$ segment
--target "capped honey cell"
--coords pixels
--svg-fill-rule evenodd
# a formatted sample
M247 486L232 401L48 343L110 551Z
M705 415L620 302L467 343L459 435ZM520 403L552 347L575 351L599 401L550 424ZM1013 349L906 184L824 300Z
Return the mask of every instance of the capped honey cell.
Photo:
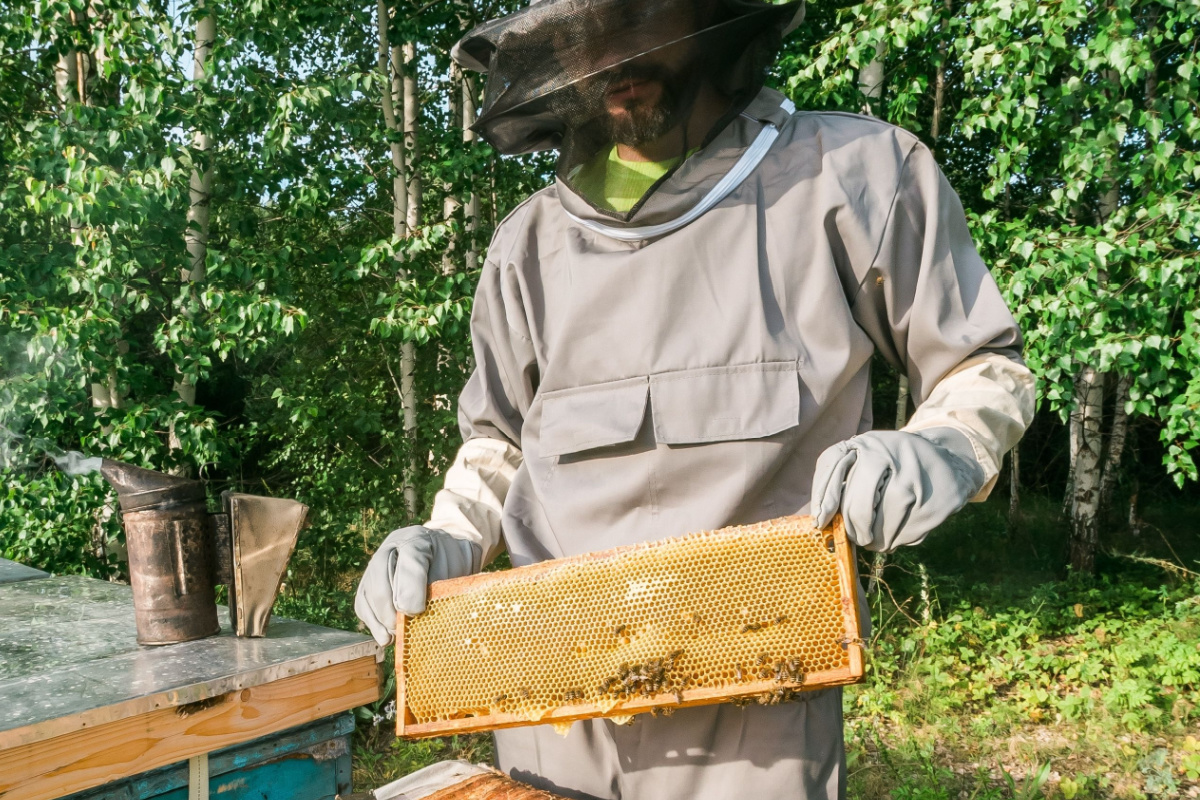
M427 736L602 716L615 717L665 708L739 700L767 704L786 702L805 690L855 682L863 675L858 625L854 560L839 519L830 531L816 531L809 517L789 517L748 526L734 527L433 584L427 612L414 618L400 618L397 650L402 736Z

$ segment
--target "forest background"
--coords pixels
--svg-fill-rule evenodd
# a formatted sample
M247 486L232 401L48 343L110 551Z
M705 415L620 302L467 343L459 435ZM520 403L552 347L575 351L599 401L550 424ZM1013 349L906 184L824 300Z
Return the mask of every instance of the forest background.
M497 221L554 175L552 157L499 158L469 131L484 79L457 71L446 54L467 28L519 5L481 0L398 2L0 0L0 555L53 571L124 580L123 539L112 494L98 477L70 477L53 468L53 455L71 449L204 477L215 495L226 488L299 498L313 509L280 598L283 613L350 628L352 590L370 553L389 530L421 519L459 442L455 400L471 365L468 318L479 267ZM1026 358L1039 380L1039 415L991 499L939 530L925 548L867 562L877 624L871 682L846 694L853 792L858 796L923 797L1200 795L1200 583L1196 446L1200 438L1200 76L1198 0L889 0L856 6L815 1L770 76L800 107L869 113L917 133L933 150L963 201L976 241L1026 334ZM451 752L488 757L482 738L409 746L389 736L386 704L360 711L359 778L376 783ZM903 380L879 361L874 377L877 426L899 424L911 409Z

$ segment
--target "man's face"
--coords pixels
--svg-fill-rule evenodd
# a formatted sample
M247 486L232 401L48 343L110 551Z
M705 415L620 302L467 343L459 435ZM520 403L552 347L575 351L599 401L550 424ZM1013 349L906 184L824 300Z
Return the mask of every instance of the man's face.
M620 144L636 146L663 136L678 122L677 118L689 78L687 71L688 59L679 64L667 60L646 56L627 63L599 76L606 84L603 94L603 101L610 140Z
M617 62L613 67L603 70L579 82L579 95L600 106L592 115L604 120L609 141L634 146L659 138L678 124L678 114L685 99L689 82L695 79L696 43L689 37L697 30L694 14L680 12L678 4L664 4L670 13L651 14L622 25L612 21L605 25L607 36L594 39L586 63L600 65ZM644 53L629 61L626 53Z

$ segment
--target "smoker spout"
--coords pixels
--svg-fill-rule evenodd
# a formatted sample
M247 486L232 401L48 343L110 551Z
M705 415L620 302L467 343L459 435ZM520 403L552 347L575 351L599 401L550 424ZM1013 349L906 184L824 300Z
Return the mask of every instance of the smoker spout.
M199 502L203 503L205 499L204 485L199 481L150 470L108 459L102 459L101 474L117 492L121 510L127 512L154 510L164 510Z

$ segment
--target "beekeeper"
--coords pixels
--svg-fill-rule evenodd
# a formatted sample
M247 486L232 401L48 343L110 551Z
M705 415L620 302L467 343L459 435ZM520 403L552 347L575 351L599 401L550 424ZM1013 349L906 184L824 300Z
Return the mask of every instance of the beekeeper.
M1033 379L1020 359L1021 335L970 238L961 204L924 144L902 129L856 114L797 111L781 93L764 87L764 75L784 36L803 16L803 4L770 5L760 0L546 0L470 31L452 53L460 64L488 74L478 130L502 154L558 149L557 181L519 205L497 228L480 281L471 321L476 367L459 401L462 445L426 524L393 532L371 560L358 591L355 610L382 644L391 640L396 611L422 612L429 581L471 574L506 547L515 566L805 511L825 527L840 510L857 545L883 551L917 542L970 499L982 500L994 485L1002 455L1017 442L1034 413ZM842 796L845 780L840 689L828 689L779 706L704 706L620 727L604 719L575 724L565 739L544 725L496 732L498 765L516 778L569 796L629 799L824 798ZM870 363L876 351L907 375L917 410L902 431L872 431Z

